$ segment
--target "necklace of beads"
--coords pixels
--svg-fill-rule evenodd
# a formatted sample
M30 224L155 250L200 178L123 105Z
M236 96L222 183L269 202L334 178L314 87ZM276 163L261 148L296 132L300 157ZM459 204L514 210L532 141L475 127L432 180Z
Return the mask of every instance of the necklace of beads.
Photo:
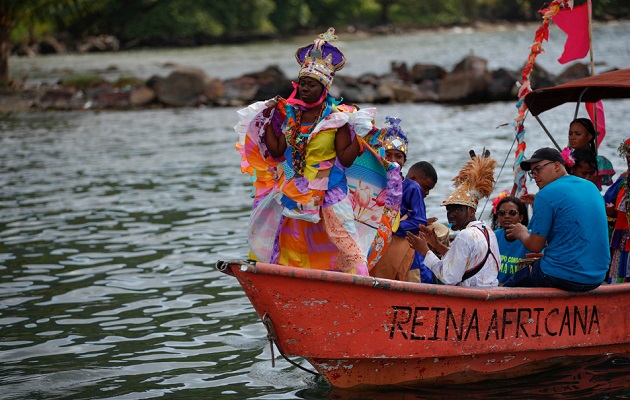
M295 173L299 176L303 176L305 165L306 167L306 148L311 134L314 129L321 118L326 108L326 104L322 104L318 115L305 134L301 132L301 123L303 111L298 108L295 112L295 119L290 119L287 123L286 137L287 143L291 146L292 158L292 166Z

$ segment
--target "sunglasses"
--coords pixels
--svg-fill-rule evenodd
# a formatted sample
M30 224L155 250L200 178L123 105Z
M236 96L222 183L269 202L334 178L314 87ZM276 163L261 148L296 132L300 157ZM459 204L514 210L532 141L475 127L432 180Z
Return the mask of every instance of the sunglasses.
M510 211L503 210L499 210L497 213L498 215L502 217L508 214L513 217L514 216L518 215L518 211L514 210L508 210Z

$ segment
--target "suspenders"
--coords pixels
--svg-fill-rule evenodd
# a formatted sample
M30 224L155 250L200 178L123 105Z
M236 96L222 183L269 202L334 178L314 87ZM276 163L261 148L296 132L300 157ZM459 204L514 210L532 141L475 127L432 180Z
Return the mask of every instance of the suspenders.
M473 268L465 272L460 282L462 282L470 278L479 272L482 268L486 262L490 254L492 254L490 243L489 235L485 226L482 226L482 228L476 227L478 229L483 233L487 241L488 245L488 250L483 260L479 263ZM496 257L493 253L493 257L496 262Z

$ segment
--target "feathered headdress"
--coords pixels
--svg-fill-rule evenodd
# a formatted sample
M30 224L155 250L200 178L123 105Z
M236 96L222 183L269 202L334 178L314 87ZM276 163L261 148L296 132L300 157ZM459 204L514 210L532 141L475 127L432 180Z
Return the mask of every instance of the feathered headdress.
M464 205L476 209L480 199L489 196L492 192L494 184L494 170L497 165L497 161L489 157L491 153L484 149L481 156L476 156L473 150L470 151L471 159L467 163L460 171L458 175L452 180L456 189L441 203L445 206L452 204Z
M626 138L628 139L623 140L618 147L618 153L622 158L626 158L626 154L630 152L630 138Z

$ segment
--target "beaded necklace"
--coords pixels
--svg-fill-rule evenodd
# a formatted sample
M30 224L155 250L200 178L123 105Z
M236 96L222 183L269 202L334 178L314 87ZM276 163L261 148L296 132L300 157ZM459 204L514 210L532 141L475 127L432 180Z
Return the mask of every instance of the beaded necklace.
M287 122L287 127L285 135L287 142L291 147L292 159L292 166L295 173L299 176L303 176L306 160L305 154L307 145L312 132L321 119L327 107L326 102L320 105L320 110L318 115L305 134L301 132L301 123L303 111L299 108L295 111L295 118L289 118Z

